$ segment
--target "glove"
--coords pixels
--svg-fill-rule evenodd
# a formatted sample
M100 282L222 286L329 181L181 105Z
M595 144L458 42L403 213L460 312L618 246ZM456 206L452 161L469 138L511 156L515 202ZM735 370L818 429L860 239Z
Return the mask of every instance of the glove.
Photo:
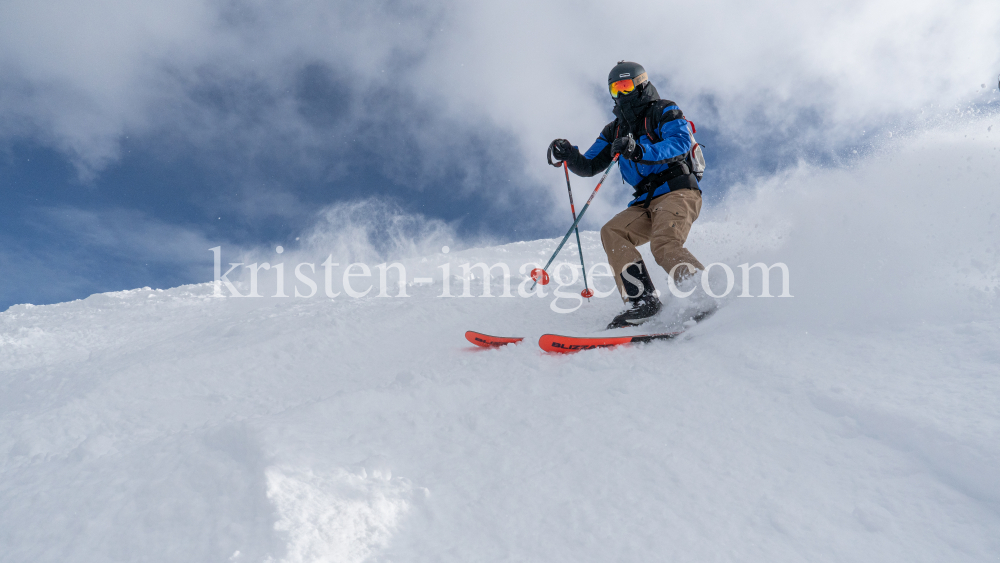
M619 137L611 144L611 151L612 155L619 154L623 157L630 160L635 161L641 160L644 152L642 146L636 143L632 137Z
M550 145L553 156L559 161L565 161L572 157L577 151L569 141L565 139L555 139Z

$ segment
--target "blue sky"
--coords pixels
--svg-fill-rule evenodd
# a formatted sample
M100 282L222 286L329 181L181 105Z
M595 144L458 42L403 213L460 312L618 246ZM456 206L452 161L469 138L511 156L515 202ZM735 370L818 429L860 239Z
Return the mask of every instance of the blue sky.
M752 7L728 0L708 4L637 2L629 8L657 20L701 22L633 40L609 42L609 7L597 2L513 2L490 4L391 1L356 3L303 0L264 3L199 0L135 3L35 3L13 0L0 9L0 311L15 303L54 303L106 291L145 286L168 287L211 279L211 246L235 249L294 244L327 205L367 198L394 201L404 213L449 222L461 243L520 240L562 234L568 216L561 174L544 164L544 148L553 137L565 137L586 148L610 116L610 101L604 89L607 70L620 58L642 62L663 96L675 99L696 124L711 167L702 186L711 206L736 182L773 173L802 159L834 165L887 132L946 117L970 104L990 103L1000 50L1000 6L975 0L958 8L910 2L778 2ZM613 177L584 226L596 228L620 207L630 191ZM585 199L595 180L573 179L578 199Z

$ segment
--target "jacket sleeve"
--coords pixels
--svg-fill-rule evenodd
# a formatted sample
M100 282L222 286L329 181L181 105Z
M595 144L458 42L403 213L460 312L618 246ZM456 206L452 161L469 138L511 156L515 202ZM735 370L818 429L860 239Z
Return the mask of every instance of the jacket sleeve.
M603 171L612 162L612 156L610 151L609 130L612 126L613 122L605 128L586 153L581 155L578 150L567 162L569 168L574 174L584 177L591 177Z
M657 132L661 140L656 143L652 143L645 136L639 141L644 151L640 164L647 165L659 165L681 160L692 148L691 136L688 123L679 108L675 105L664 107L662 119Z

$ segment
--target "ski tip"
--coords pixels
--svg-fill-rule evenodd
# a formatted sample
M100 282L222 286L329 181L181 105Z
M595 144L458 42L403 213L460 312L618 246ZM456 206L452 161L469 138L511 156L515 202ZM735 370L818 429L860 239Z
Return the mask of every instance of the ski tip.
M473 331L467 331L465 334L466 339L471 343L477 346L487 348L504 346L508 344L515 344L522 341L524 337L500 337L488 335Z

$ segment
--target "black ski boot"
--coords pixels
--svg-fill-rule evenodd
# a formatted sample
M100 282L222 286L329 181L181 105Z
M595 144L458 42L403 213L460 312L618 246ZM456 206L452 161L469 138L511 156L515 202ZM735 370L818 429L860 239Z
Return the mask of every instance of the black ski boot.
M628 301L630 308L616 316L607 327L607 329L619 328L638 325L647 321L657 314L661 308L661 303L657 297L647 270L643 262L639 261L628 266L621 276L626 293L629 297ZM640 288L636 286L629 277L639 282Z

